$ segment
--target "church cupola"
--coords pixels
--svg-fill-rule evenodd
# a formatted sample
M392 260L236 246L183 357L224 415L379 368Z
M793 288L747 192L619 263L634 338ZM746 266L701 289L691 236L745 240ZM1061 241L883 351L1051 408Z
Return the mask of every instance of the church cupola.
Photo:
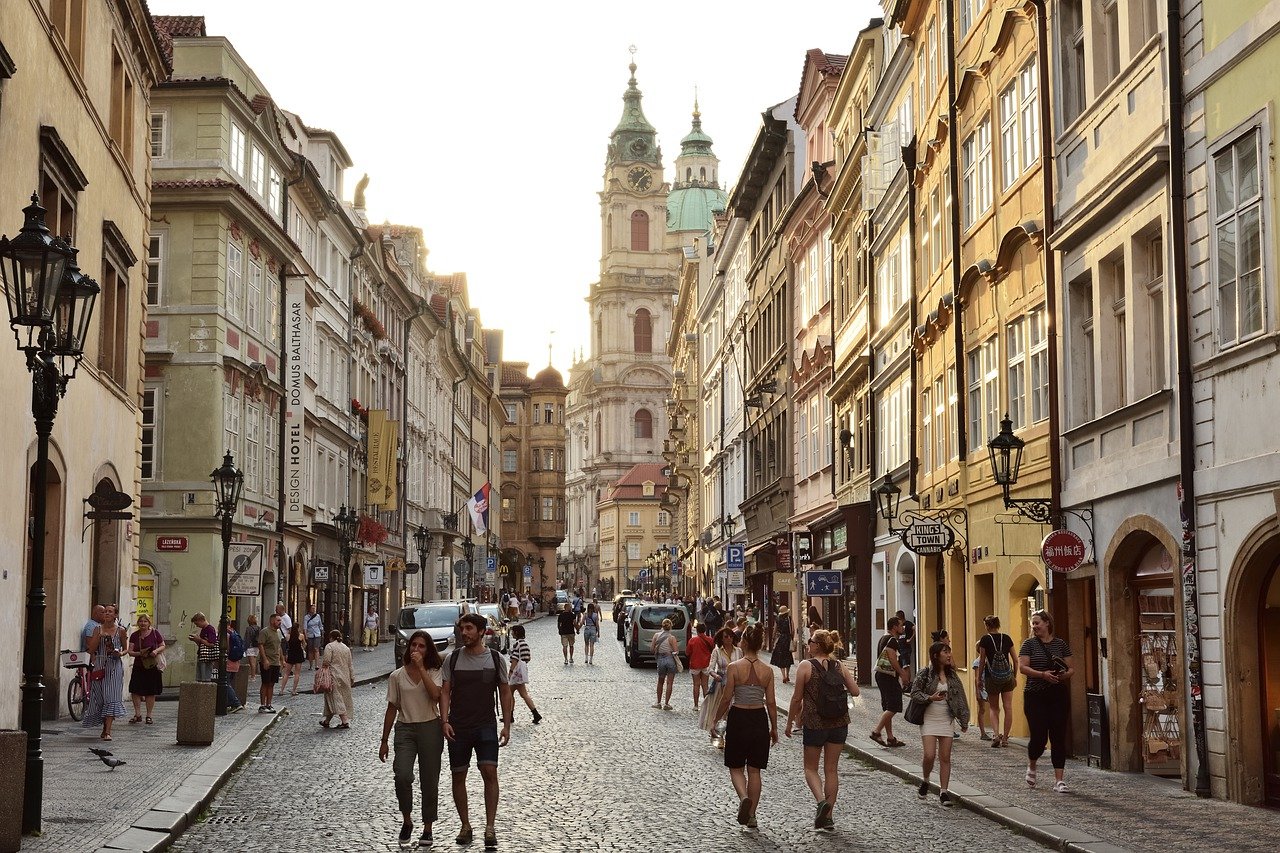
M686 233L701 234L710 228L714 212L727 208L727 196L718 183L719 162L712 150L712 139L703 131L699 106L695 95L691 130L681 141L681 152L675 161L674 179L667 206L667 233Z
M609 165L624 162L641 162L661 165L661 151L657 144L657 134L655 129L647 120L641 107L642 94L638 88L635 74L637 67L634 61L628 66L631 73L627 88L623 96L624 108L621 118L611 135L607 161Z

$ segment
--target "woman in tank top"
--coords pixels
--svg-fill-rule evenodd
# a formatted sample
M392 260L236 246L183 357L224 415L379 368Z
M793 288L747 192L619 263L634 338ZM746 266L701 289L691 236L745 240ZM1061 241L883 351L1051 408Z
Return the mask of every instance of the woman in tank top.
M749 828L756 828L756 813L761 791L761 771L767 767L770 747L778 742L777 719L773 669L759 660L758 654L764 641L763 625L757 624L746 628L742 634L743 658L728 665L724 687L720 690L714 722L727 715L724 764L729 770L731 781L740 800L737 821Z

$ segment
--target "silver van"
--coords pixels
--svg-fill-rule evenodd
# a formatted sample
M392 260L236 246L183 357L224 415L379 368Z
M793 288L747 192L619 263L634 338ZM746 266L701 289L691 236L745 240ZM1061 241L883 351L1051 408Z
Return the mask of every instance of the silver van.
M662 623L666 618L672 621L671 633L677 638L679 656L687 663L687 645L692 633L692 621L683 604L639 603L633 606L629 615L624 653L625 661L633 668L655 659L651 646L652 639L662 628Z

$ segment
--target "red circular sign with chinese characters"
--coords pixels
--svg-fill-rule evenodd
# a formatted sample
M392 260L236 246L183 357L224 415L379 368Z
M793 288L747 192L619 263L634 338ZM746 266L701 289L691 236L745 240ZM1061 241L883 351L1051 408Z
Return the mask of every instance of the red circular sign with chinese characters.
M1082 538L1072 531L1063 529L1054 531L1047 535L1042 543L1042 557L1046 566L1055 572L1064 573L1073 571L1082 565L1086 556L1086 547Z

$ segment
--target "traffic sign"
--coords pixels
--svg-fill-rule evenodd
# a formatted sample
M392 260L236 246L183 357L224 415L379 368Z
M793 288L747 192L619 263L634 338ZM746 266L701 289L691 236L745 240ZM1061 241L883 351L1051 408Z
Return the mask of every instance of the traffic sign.
M951 527L940 519L926 518L916 518L903 530L901 536L906 547L914 553L925 556L941 554L952 546L955 540L955 534Z
M731 570L743 570L745 567L745 546L740 544L728 544L726 547L726 559L727 567Z
M1045 565L1053 571L1061 573L1068 573L1080 567L1084 562L1087 551L1083 539L1072 531L1064 529L1052 531L1043 539L1041 554Z
M496 555L488 555L486 566L488 572L495 572L497 567L497 560Z
M842 589L842 572L838 570L816 570L805 572L805 594L810 597L837 597L841 595Z
M730 569L727 574L727 592L730 594L740 594L745 593L746 588L745 581L745 572L740 569Z
M527 582L532 580L532 565L526 564L523 568L523 572L524 578Z

